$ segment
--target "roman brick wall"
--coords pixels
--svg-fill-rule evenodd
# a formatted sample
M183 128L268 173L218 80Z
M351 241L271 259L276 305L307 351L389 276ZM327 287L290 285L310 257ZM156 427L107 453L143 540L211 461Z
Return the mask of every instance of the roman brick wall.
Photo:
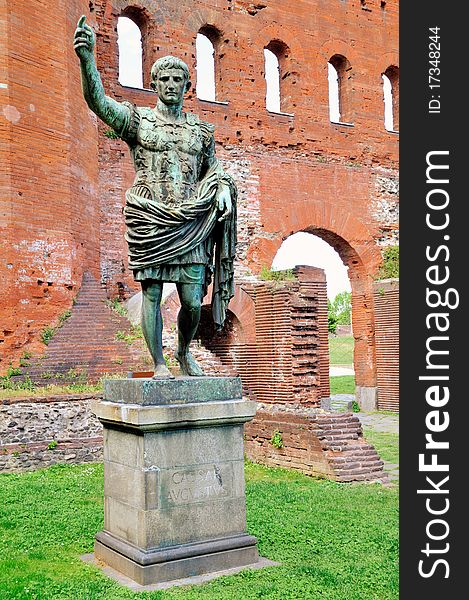
M99 208L96 182L98 170L96 119L92 118L82 99L77 60L71 43L77 17L87 4L82 0L51 0L47 2L9 0L0 4L0 20L2 31L0 51L6 70L1 72L0 101L0 131L3 150L0 177L0 277L2 293L0 312L0 371L4 371L11 360L16 361L24 350L41 352L43 347L38 336L42 328L56 323L58 316L71 307L73 299L80 287L83 273L87 269L99 278Z
M295 268L295 279L282 281L242 282L237 285L234 298L229 306L227 325L222 333L216 333L212 328L208 305L204 310L197 335L204 345L232 372L240 375L244 388L254 400L267 404L280 403L319 407L322 399L330 396L326 282L324 270L304 266Z
M399 411L399 279L387 279L374 282L374 293L376 336L376 353L378 396L378 408L382 410Z
M245 448L247 457L256 462L270 466L284 467L299 470L309 475L342 482L361 481L378 481L388 484L388 478L383 469L384 464L373 446L364 439L361 425L357 416L352 413L335 413L312 409L306 410L300 406L287 406L283 405L262 406L258 409L254 420L245 424Z
M319 235L337 250L348 267L352 285L356 382L361 387L376 387L372 279L381 261L380 247L396 242L398 232L397 171L397 135L384 130L381 74L391 65L397 65L397 2L339 2L335 3L307 2L293 4L277 1L258 4L226 1L215 6L210 2L139 2L147 68L159 56L171 53L182 57L188 64L195 80L195 36L206 24L216 28L221 34L217 52L222 57L218 66L223 83L216 99L227 104L197 100L194 85L185 106L216 125L217 153L240 185L240 228L238 275L244 276L258 272L263 265L269 266L283 240L292 233L303 230ZM123 0L103 1L94 3L99 32L98 58L109 93L120 100L127 99L141 105L152 105L156 99L150 91L125 88L118 83L117 20L133 3ZM327 60L336 53L346 56L350 63L353 93L349 100L349 113L354 127L330 123L328 113ZM284 70L282 110L290 114L277 114L266 112L263 49L272 40L280 40L288 47L288 56L282 65ZM117 160L116 147L126 148L122 142L100 138L102 151L101 172L110 171L109 182L115 181L124 162L126 182L130 185L133 175L129 159ZM122 263L115 263L109 254L102 256L102 267L111 290L115 284L133 286ZM121 240L120 256L125 257L122 223L111 216L112 226L119 231L112 238ZM113 207L123 206L123 190L117 191L118 200L106 189L103 195Z
M2 208L8 219L2 223L6 261L2 260L0 273L10 285L8 299L1 309L0 341L8 360L19 356L26 344L36 339L40 328L54 320L71 303L86 268L100 277L110 295L126 295L136 288L127 270L122 214L125 190L133 180L133 171L125 143L105 136L107 127L97 123L81 97L78 64L70 41L80 13L86 14L97 33L97 60L107 93L119 100L129 100L141 106L155 105L154 93L121 86L118 82L117 18L124 13L140 24L144 40L145 87L149 85L148 68L157 57L175 53L188 63L194 84L185 106L216 126L217 154L239 183L239 218L238 275L244 278L257 274L263 265L269 266L284 238L298 231L314 232L332 245L349 268L352 291L356 382L359 387L376 387L375 323L372 281L381 261L381 248L396 241L398 233L397 159L399 135L385 130L381 74L391 65L398 66L398 2L373 0L301 1L265 0L259 3L237 0L204 1L200 0L85 0L30 2L25 12L19 0L10 0L7 8L0 1L0 15L7 17L8 89L0 88L0 94L7 102L0 119L7 142L6 172L1 185L7 191ZM196 99L195 37L206 24L219 30L217 103ZM329 122L327 61L336 54L345 56L350 64L347 118L353 125ZM263 48L272 42L281 43L282 115L266 111Z

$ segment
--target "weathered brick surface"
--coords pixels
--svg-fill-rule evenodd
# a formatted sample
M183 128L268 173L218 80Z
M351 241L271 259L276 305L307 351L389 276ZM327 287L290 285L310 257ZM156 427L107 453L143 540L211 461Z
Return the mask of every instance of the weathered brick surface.
M376 351L378 398L378 408L384 410L399 411L399 279L389 279L375 282L374 287L375 316L376 328Z
M76 19L87 4L82 0L39 2L34 0L26 5L20 0L0 4L0 22L7 30L6 45L3 36L1 55L7 70L1 80L0 97L0 132L6 153L2 157L0 175L0 277L2 288L0 315L0 370L4 370L10 360L16 360L26 346L30 350L40 350L39 331L51 323L70 305L80 286L82 274L86 268L99 277L99 210L96 185L98 169L96 120L92 119L85 104L77 101L81 93L74 50L68 43L76 26Z
M268 403L286 402L318 407L321 399L330 397L326 284L324 271L313 267L300 267L295 270L296 280L238 283L234 299L230 304L227 325L221 334L216 334L211 324L209 312L203 312L198 335L205 346L220 359L222 363L240 376L245 388L256 401Z
M79 15L86 14L97 31L97 58L107 92L119 100L128 99L140 105L153 105L156 97L147 90L124 88L118 82L117 18L135 4L129 15L140 22L144 38L146 87L150 63L160 55L172 53L186 59L195 80L195 36L204 25L211 25L221 31L218 98L228 105L199 101L195 96L195 84L187 99L187 107L216 125L217 153L238 181L240 192L240 233L238 273L244 277L257 273L263 264L269 266L283 239L298 230L311 231L335 246L349 270L353 297L356 383L360 386L376 386L376 373L372 279L381 261L380 248L397 240L397 180L398 136L385 130L381 74L391 65L398 65L398 1L339 2L270 0L263 5L237 0L210 1L198 0L144 0L137 3L127 0L52 0L46 3L32 0L26 9L20 0L1 1L0 9L0 55L6 57L0 73L7 87L0 87L0 134L6 143L0 146L2 169L0 184L1 250L0 276L5 293L0 310L0 370L25 351L39 350L38 332L70 306L86 270L105 283L109 294L126 294L136 287L127 271L121 212L125 189L132 181L133 173L125 144L102 135L106 127L98 123L81 98L78 63L70 42ZM354 127L329 123L328 106L327 61L335 54L345 55L351 65L348 116ZM282 109L291 116L266 112L263 49L273 40L283 41Z
M245 425L246 453L248 457L257 462L271 466L281 466L299 470L309 475L331 479L341 482L362 481L380 481L387 484L388 479L383 470L383 463L373 446L364 441L361 425L357 416L352 413L329 413L314 409L306 410L299 405L288 407L281 405L262 405L253 420ZM281 435L282 447L275 447L271 442L276 431Z
M121 338L125 335L132 335L132 329L127 318L118 314L108 306L105 292L101 284L88 273L85 273L80 291L74 304L71 308L70 315L56 331L47 346L43 345L42 355L23 362L22 377L28 377L37 385L57 384L62 385L84 382L96 382L105 374L125 374L130 371L148 370L153 364L143 339L135 339L130 343Z

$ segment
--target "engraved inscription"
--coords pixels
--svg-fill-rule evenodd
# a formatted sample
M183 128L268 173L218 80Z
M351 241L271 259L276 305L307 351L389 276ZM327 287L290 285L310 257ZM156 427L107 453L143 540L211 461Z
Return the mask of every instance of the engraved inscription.
M227 487L231 487L231 478L226 473L222 475L222 469L215 465L213 466L200 468L192 470L186 469L173 471L169 478L166 499L169 504L183 504L193 502L203 501L207 499L214 499L218 497L225 497L229 495Z

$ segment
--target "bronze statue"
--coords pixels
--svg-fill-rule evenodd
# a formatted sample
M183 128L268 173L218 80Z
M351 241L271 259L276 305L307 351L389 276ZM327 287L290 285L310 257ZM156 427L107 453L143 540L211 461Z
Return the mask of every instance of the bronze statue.
M223 170L215 156L214 127L194 114L182 112L184 93L190 89L191 83L187 65L177 57L165 56L156 61L151 70L151 87L158 95L156 108L138 107L128 102L120 103L106 96L94 57L95 34L82 15L75 31L74 46L81 63L82 86L85 99L91 110L108 125L128 144L136 172L134 184L126 193L126 204L124 210L130 267L142 288L142 329L155 366L155 378L173 377L162 355L162 319L160 305L164 282L175 282L181 303L178 319L178 347L175 356L180 365L182 374L196 376L205 374L188 350L196 331L200 320L201 304L213 275L212 312L216 327L220 329L224 323L227 305L234 292L233 267L236 239L236 189L233 179Z

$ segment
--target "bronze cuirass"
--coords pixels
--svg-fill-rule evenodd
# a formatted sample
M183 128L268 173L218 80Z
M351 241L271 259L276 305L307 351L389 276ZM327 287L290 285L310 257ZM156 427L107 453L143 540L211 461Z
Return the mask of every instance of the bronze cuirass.
M156 201L169 206L178 206L189 199L196 191L202 166L203 156L203 138L199 123L186 115L183 121L177 123L167 122L157 115L150 108L142 112L137 135L137 145L133 148L132 155L136 172L135 186L143 186L151 192L151 197Z

